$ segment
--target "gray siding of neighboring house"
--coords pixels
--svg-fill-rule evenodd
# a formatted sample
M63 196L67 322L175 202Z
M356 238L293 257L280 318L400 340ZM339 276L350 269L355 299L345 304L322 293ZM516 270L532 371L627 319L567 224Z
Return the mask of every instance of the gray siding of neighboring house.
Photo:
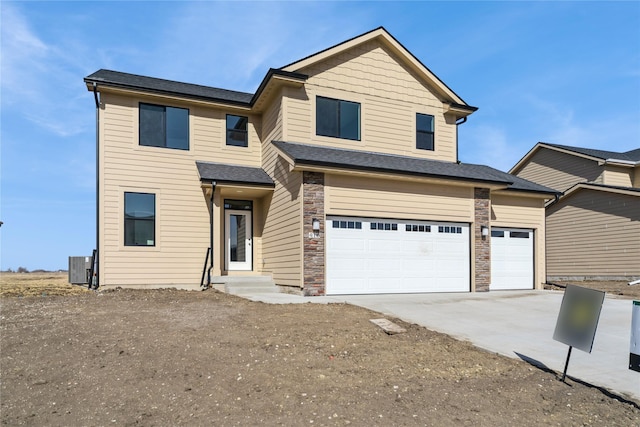
M640 278L640 197L585 189L580 189L547 209L547 279L550 281L562 279L600 278L621 279L627 280Z
M543 148L536 152L532 157L519 171L515 171L515 174L520 177L554 189L560 191L565 191L577 183L582 182L599 182L602 172L602 168L595 161L572 155L567 154L553 150Z

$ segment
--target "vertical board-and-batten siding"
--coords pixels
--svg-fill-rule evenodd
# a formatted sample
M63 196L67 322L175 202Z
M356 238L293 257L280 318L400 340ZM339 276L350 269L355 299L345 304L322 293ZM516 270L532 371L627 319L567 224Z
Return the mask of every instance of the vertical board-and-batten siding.
M120 96L103 91L100 129L101 157L100 197L101 209L101 285L160 285L197 286L200 280L204 258L209 242L209 219L208 202L202 191L195 160L218 161L257 167L260 163L259 140L252 123L249 128L249 148L244 150L228 150L225 146L225 113L181 103L168 103L145 97L136 98ZM138 108L140 101L189 109L190 150L180 150L157 147L140 146L138 142ZM124 192L143 192L156 194L156 234L154 247L133 247L124 245ZM216 227L216 239L220 239L220 227Z
M596 182L601 179L602 167L595 161L580 157L545 148L542 148L535 153L526 165L521 168L515 175L559 191L565 191L577 183L582 182Z
M546 280L545 261L545 238L546 230L544 205L546 199L520 196L516 194L491 193L491 227L498 227L513 228L534 229L534 274L535 288L540 289Z
M400 219L416 219L442 221L463 222L469 223L473 222L473 187L460 187L407 181L401 182L392 180L358 176L325 174L325 214L330 215L355 216Z
M547 269L549 277L617 277L640 276L640 197L585 189L581 189L558 203L549 207L547 211Z
M283 105L277 98L263 114L263 143L262 148L263 168L272 178L276 184L273 195L270 199L265 197L264 215L266 219L262 238L263 246L261 263L264 272L271 273L276 284L302 287L302 255L301 218L302 214L301 193L302 181L300 172L289 172L289 166L278 155L270 141L282 139L283 135Z
M401 61L376 41L370 41L298 71L310 75L305 87L294 91L286 98L287 118L284 132L288 141L314 143L338 148L362 150L456 162L456 127L454 121L445 119L443 104ZM361 142L315 135L315 96L322 96L361 103ZM433 115L435 120L435 151L416 149L416 113Z

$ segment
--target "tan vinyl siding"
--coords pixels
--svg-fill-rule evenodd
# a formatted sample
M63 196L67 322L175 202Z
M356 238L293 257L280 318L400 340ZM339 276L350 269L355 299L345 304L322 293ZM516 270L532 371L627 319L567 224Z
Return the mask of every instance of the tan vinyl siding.
M632 186L633 174L633 168L610 166L612 165L606 165L603 171L602 184L613 186L630 187Z
M633 174L633 187L636 188L640 188L640 165L636 166L635 166Z
M282 139L282 118L283 110L280 102L275 102L264 112L263 147L263 168L273 179L276 184L273 196L265 200L265 223L263 235L263 257L261 261L264 271L272 274L275 284L302 287L302 228L301 219L302 215L301 194L302 181L300 172L289 173L289 165L277 153L270 141Z
M535 153L526 165L521 168L515 175L559 191L564 191L576 184L580 182L595 182L600 177L602 169L595 161L544 148Z
M547 268L549 277L582 277L586 276L605 277L615 277L640 276L640 197L582 189L556 204L548 208L547 221Z
M101 285L155 285L197 286L200 282L204 257L209 244L209 216L208 201L203 193L195 162L201 160L255 166L260 165L260 143L254 122L260 117L250 116L249 147L226 147L225 134L225 112L177 103L163 103L151 98L124 97L103 91L100 129L101 155L100 199L101 211ZM189 151L138 145L138 106L141 101L155 104L189 108ZM154 247L133 247L124 245L124 192L143 192L156 194L156 234ZM214 225L216 242L222 241L222 221ZM260 252L260 238L254 242L254 251ZM215 267L219 271L221 257L217 254Z
M491 222L492 226L505 227L537 228L544 225L545 220L544 199L538 198L518 196L517 194L511 195L501 193L497 194L491 194Z
M198 107L192 107L190 112L193 119L193 133L191 137L193 148L198 155L199 159L214 162L256 167L260 167L261 159L261 146L259 136L259 127L260 117L243 113L235 113ZM248 147L230 146L226 145L226 113L249 117L248 134Z
M339 215L407 219L417 219L473 223L473 188L465 187L459 187L413 182L402 182L368 177L327 174L325 178L325 211L327 215Z
M516 193L512 194L494 193L491 196L491 226L498 227L534 229L534 281L536 289L540 289L546 280L545 263L545 213L544 206L545 200L541 198L527 197L521 196Z
M375 41L371 41L324 61L300 70L310 76L304 89L291 90L285 100L287 115L284 134L288 141L316 143L332 147L372 151L450 161L456 161L456 126L452 119L447 122L443 113L443 103L401 61ZM345 139L317 136L315 132L315 108L316 95L361 103L361 141L354 141ZM435 124L435 151L416 149L415 113L434 115Z

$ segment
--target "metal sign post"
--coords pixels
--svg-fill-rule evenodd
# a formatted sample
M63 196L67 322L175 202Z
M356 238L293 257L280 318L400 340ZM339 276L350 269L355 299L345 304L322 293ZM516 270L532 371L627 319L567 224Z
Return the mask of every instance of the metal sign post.
M632 310L631 340L630 346L630 350L629 369L634 370L632 371L640 372L640 301L633 301Z
M605 294L604 292L568 284L564 294L556 326L553 337L554 340L559 341L569 346L568 353L563 374L561 381L565 381L572 348L575 347L588 353L591 352L599 318Z

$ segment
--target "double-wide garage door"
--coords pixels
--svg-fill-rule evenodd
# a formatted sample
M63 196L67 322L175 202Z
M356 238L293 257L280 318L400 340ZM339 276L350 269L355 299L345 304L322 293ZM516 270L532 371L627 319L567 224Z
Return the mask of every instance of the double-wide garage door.
M328 294L416 293L421 292L468 292L470 288L470 247L469 224L363 218L328 217L326 225L326 290Z

